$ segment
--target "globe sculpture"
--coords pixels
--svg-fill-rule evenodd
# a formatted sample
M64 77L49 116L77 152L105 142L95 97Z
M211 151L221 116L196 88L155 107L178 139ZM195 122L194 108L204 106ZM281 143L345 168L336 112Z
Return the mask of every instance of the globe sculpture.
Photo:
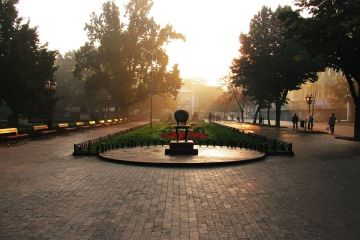
M185 129L185 136L184 139L186 143L188 140L188 130L189 126L186 124L188 120L189 116L188 112L184 110L179 110L174 113L174 117L177 123L176 127L175 125L176 135L176 139L178 143L179 139L179 129Z
M189 114L187 111L183 110L178 110L173 114L177 124L174 127L176 131L176 141L172 140L169 145L170 147L169 149L165 149L165 154L168 155L197 155L198 153L198 149L194 149L194 143L192 140L188 140L188 131L190 126L186 124L189 118ZM184 141L180 140L179 133L180 128L181 129L185 129L185 134Z

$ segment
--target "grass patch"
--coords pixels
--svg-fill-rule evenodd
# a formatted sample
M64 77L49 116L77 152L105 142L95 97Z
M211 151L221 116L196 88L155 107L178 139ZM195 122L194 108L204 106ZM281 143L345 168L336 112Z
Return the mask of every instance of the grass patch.
M221 142L225 143L233 141L237 142L248 143L256 143L259 141L258 140L246 134L240 133L241 132L236 132L233 130L211 123L209 123L201 122L200 124L199 122L199 127L204 129L205 133L209 136L207 140L211 142L215 141L216 142Z
M104 143L110 143L110 144L122 142L128 142L132 141L137 143L151 141L160 140L160 136L161 134L171 130L168 125L167 123L153 123L153 127L147 126L133 130L118 136L109 139Z

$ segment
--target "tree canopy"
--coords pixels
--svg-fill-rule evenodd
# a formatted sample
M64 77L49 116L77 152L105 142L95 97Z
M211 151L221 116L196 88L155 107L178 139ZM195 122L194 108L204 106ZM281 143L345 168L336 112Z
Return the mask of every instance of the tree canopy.
M78 106L83 110L91 109L91 105L85 96L85 92L84 88L85 82L79 79L74 77L73 72L76 64L75 57L75 51L71 51L64 54L58 54L55 63L57 67L57 71L55 73L55 78L57 82L57 93L58 101L56 105L56 109L58 113L63 113L66 107Z
M75 76L85 81L85 88L89 98L96 95L99 90L104 89L112 96L112 102L121 108L125 109L137 102L145 100L149 96L150 90L154 94L170 93L174 96L176 96L181 86L181 80L178 66L176 65L169 71L167 70L168 60L164 47L169 40L180 39L185 40L184 36L174 31L170 24L162 28L149 15L152 5L152 0L131 0L127 5L125 9L126 24L120 22L120 10L112 0L104 3L102 9L102 13L97 16L94 12L90 18L90 22L86 26L89 41L76 52L76 57Z
M360 57L360 14L360 0L296 0L295 2L302 10L306 10L311 16L307 18L301 17L299 12L285 11L281 17L288 27L288 38L296 38L307 48L313 57L321 57L327 66L341 72L345 75L355 106L355 116L354 137L360 140L360 63L358 60Z
M9 125L18 125L18 116L30 117L35 114L38 116L46 116L53 108L56 100L48 94L44 88L44 81L53 80L54 71L56 70L54 64L56 52L48 50L46 45L40 45L36 28L31 28L28 22L23 23L23 19L18 17L18 13L16 9L17 0L4 0L0 2L0 71L1 81L0 96L11 109L13 113L9 120Z
M240 34L240 57L234 60L231 67L233 80L236 85L242 85L247 95L251 96L260 105L275 103L276 109L276 126L280 127L281 106L286 103L286 98L289 91L299 89L301 85L307 81L317 81L317 72L320 68L319 64L311 58L306 49L294 39L285 39L286 27L279 18L280 13L284 11L291 11L290 6L278 7L274 13L270 8L264 6L258 14L251 19L249 34Z

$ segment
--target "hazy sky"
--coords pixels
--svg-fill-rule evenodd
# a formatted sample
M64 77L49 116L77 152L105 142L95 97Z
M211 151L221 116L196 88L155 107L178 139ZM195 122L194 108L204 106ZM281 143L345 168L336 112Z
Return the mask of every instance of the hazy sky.
M202 79L211 84L217 84L219 79L228 73L229 67L233 58L238 56L239 43L238 38L241 32L247 32L251 18L260 10L263 5L269 6L274 9L279 5L293 5L293 0L153 0L154 6L151 14L159 24L164 25L168 23L172 24L175 30L184 34L187 39L186 43L179 41L171 43L167 46L167 51L170 58L170 64L179 63L182 78L191 78ZM89 16L93 11L99 12L104 0L20 0L18 7L20 16L30 20L31 26L37 26L40 37L42 43L48 42L50 49L56 49L63 53L78 48L86 42L86 32L83 30L85 23L89 21ZM125 14L123 6L128 0L114 0L120 8L121 15Z

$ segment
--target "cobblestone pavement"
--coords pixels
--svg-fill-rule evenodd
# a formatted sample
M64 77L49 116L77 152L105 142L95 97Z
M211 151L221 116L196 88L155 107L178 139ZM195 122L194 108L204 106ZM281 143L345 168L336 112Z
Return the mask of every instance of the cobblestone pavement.
M50 139L28 142L9 147L0 147L0 239L312 239L360 239L360 162L359 151L360 143L336 139L329 135L300 134L290 129L254 128L254 131L273 136L294 143L295 157L269 157L264 161L238 166L203 168L167 168L131 166L105 162L93 157L75 157L71 155L73 143L103 135L138 123L129 123L124 125L70 134Z
M341 136L352 137L354 133L354 123L352 122L336 122L335 129L335 136ZM330 133L330 131L325 129L329 126L327 122L319 122L315 121L314 124L314 130L322 131L325 132ZM281 126L284 126L292 128L292 122L290 121L281 121ZM300 131L304 131L304 129L300 127L300 122L298 130ZM271 119L271 124L275 126L275 121ZM247 120L248 122L252 122L252 120L248 119ZM267 120L266 119L265 124L267 124Z

